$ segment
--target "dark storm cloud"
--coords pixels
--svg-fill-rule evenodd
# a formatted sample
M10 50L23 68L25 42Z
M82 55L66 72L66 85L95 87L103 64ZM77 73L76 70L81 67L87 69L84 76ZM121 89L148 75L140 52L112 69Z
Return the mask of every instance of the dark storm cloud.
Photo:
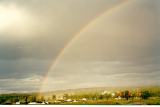
M108 9L112 6L121 2L122 1L116 0L108 0L110 1L102 0L58 0L0 0L0 6L2 14L0 16L5 17L0 20L1 23L0 28L0 87L0 91L2 92L27 91L31 91L38 90L44 77L51 65L54 60L57 56L61 50L66 44L74 35L77 32L86 24L97 16L97 14L101 14L104 10ZM7 16L11 14L11 18ZM62 81L56 82L59 83L64 82ZM16 20L17 16L20 19Z
M0 79L10 79L8 78L16 79L14 78L20 79L29 77L35 75L44 76L47 71L51 62L47 60L40 60L26 59L23 59L19 60L0 60Z
M88 1L82 0L84 1L74 0L65 1L63 0L59 1L55 0L46 0L48 1L40 0L26 0L28 1L20 0L22 1L16 0L11 0L13 1L7 0L8 1L4 0L5 1L1 1L1 5L4 6L8 7L11 5L15 6L18 9L23 10L22 13L24 13L27 17L25 21L23 23L23 27L25 27L21 30L21 26L13 26L10 30L9 27L6 32L0 32L0 37L1 35L2 40L0 40L1 45L0 50L0 59L14 59L25 58L48 59L54 59L58 55L60 51L65 45L72 37L75 33L89 21L102 11L103 11L111 6L109 5L115 4L113 3L118 3L117 0L111 1L102 0L98 1L96 0L91 3ZM13 29L12 31L13 27L15 27L14 31ZM19 34L17 33L22 32ZM22 37L25 36L25 38ZM19 35L18 37L16 36Z

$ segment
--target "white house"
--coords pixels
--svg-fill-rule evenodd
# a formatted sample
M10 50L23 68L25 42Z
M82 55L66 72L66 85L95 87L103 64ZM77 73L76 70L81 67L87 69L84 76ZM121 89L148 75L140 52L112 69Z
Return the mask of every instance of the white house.
M29 102L31 103L27 103L33 105L38 103L34 102Z
M106 90L101 93L103 95L107 94L111 94L112 93Z
M73 100L73 102L79 102L77 100Z
M114 97L115 97L115 93L111 93L111 96Z
M70 102L72 101L72 99L68 99L65 101Z
M87 101L87 99L85 98L80 99L83 101Z
M16 104L20 104L20 102L16 102Z

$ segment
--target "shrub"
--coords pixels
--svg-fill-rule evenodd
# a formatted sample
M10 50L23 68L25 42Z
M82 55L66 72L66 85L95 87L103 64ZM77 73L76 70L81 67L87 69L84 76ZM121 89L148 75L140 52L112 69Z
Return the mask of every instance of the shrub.
M151 93L149 91L145 90L141 92L141 97L144 99L149 99L147 98L151 97Z

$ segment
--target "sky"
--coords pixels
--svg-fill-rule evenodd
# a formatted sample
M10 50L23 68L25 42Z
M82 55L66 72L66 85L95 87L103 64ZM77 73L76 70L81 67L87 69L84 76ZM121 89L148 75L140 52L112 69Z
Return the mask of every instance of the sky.
M160 85L160 48L159 50L160 44L160 29L159 31L160 23L160 0L0 0L0 93L13 92L27 92L43 90L43 91L47 91L63 89L69 89L92 87L105 87L128 86L143 86Z

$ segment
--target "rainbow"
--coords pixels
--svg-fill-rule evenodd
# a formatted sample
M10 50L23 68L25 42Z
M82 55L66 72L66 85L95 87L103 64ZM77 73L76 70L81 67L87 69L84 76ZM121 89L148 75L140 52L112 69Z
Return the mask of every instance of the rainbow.
M71 40L65 44L63 48L61 50L56 58L51 65L46 73L42 82L42 84L39 91L40 95L43 91L43 87L44 88L46 81L47 83L49 73L54 70L54 69L59 62L61 58L64 54L66 50L71 46L69 45L73 45L72 44L81 34L83 32L88 28L98 21L102 16L107 14L108 15L110 14L121 7L122 6L128 2L126 1L130 1L128 0L124 0L122 1L120 2L122 3L119 3L109 8L109 10L107 7L107 10L105 10L99 14L94 18L90 21L77 32L75 34Z

